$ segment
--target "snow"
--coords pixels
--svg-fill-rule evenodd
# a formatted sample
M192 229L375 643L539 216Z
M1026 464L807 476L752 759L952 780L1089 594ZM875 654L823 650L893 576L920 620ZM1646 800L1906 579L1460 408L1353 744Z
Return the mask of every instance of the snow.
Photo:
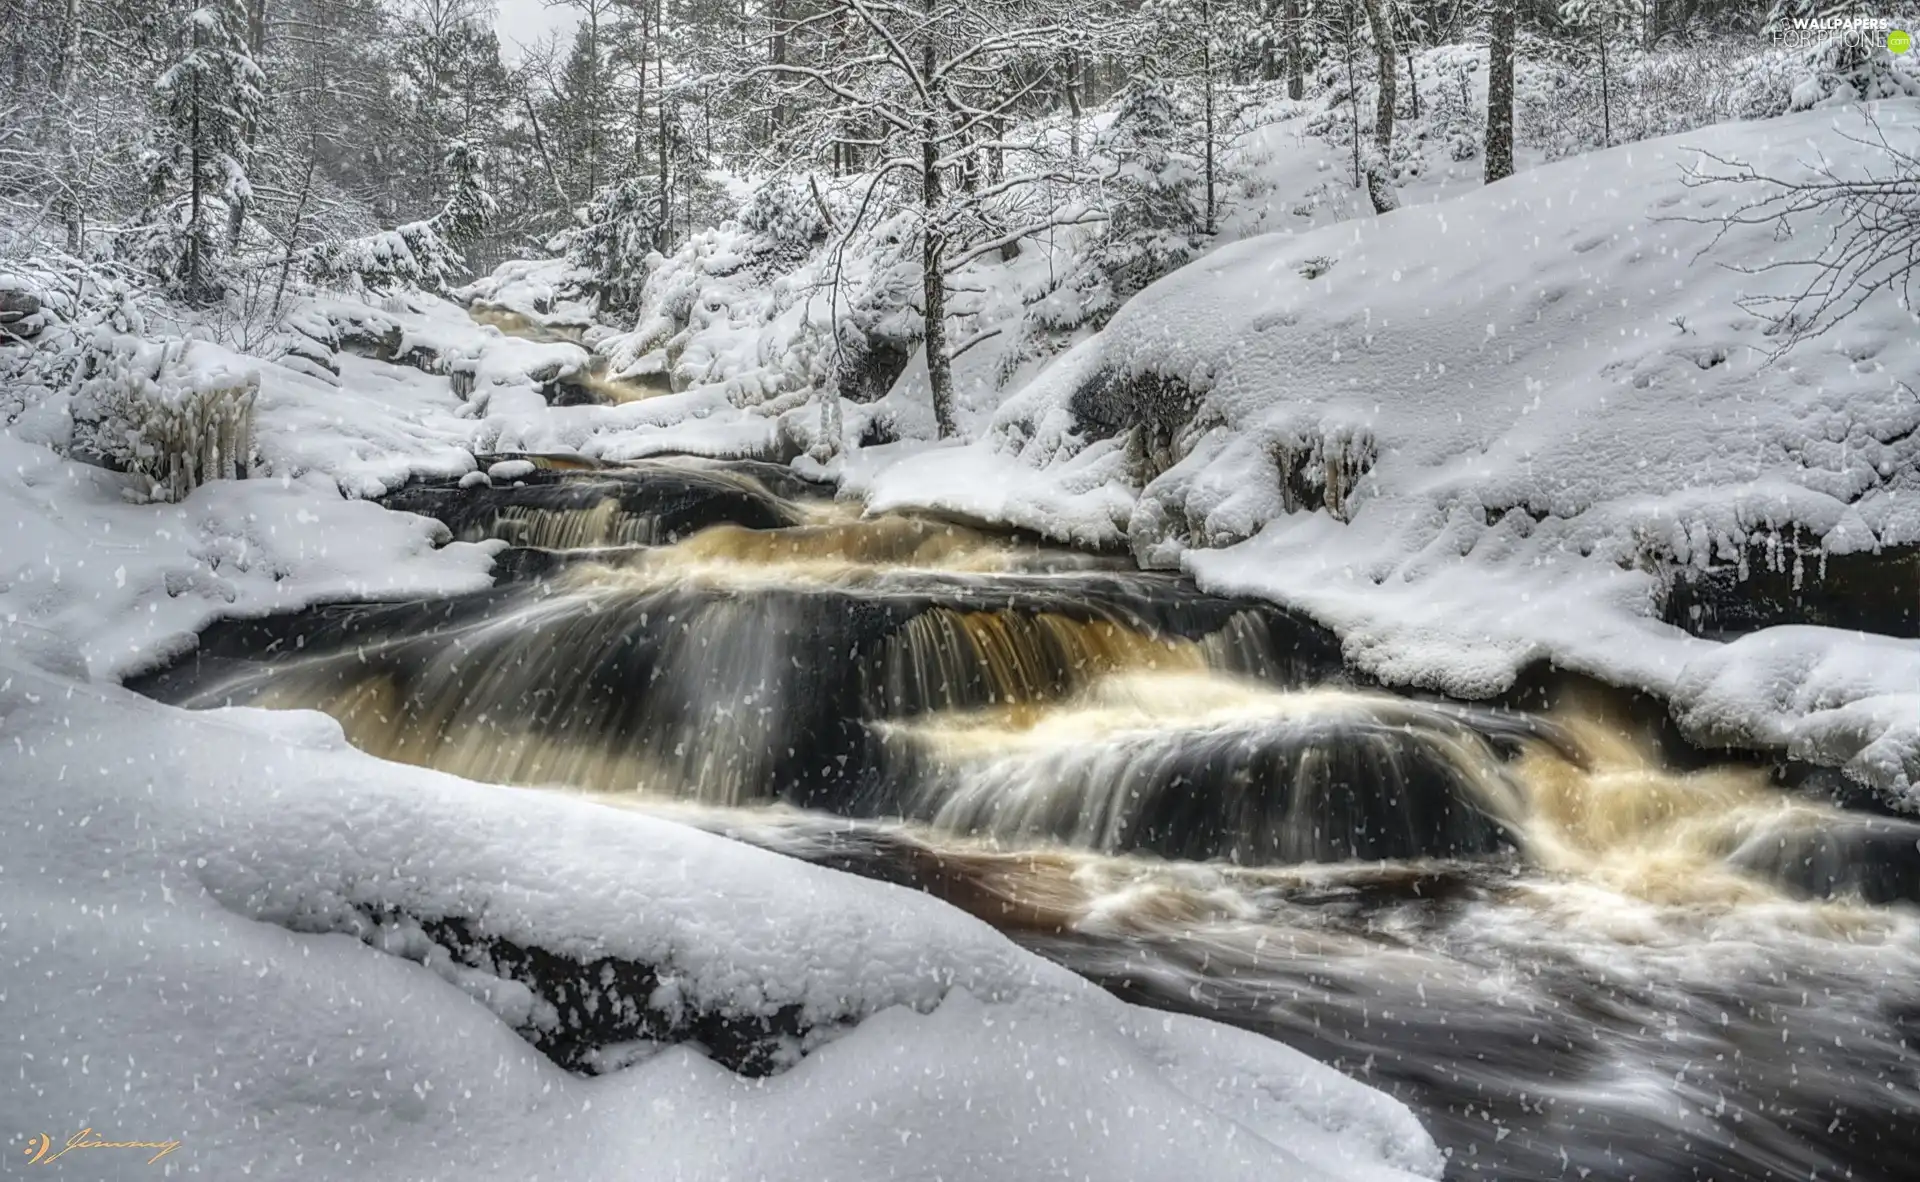
M46 629L75 642L81 660L95 677L112 678L191 644L194 633L218 616L289 610L317 601L450 593L487 587L494 545L459 543L434 549L447 533L438 523L343 497L332 479L317 475L209 483L175 505L130 504L122 495L126 478L57 458L45 450L0 433L0 624Z
M510 313L544 329L562 331L585 328L591 321L591 308L577 300L569 299L565 293L578 289L585 276L563 259L510 260L500 265L495 271L449 293L452 299L461 304Z
M1912 754L1920 744L1920 642L1816 627L1775 627L1711 648L1688 663L1677 686L1682 723L1700 735L1724 742L1784 749L1797 758L1842 768L1861 782L1886 784L1912 778Z
M1869 656L1842 635L1797 638L1798 661L1767 665L1789 686L1735 694L1729 669L1765 642L1725 646L1686 636L1655 618L1661 565L1718 562L1798 532L1831 554L1920 542L1920 400L1907 380L1920 366L1914 314L1881 291L1838 328L1775 359L1779 339L1735 301L1795 280L1747 272L1825 233L1811 221L1784 247L1766 226L1736 230L1714 245L1718 219L1746 195L1726 185L1688 186L1683 169L1721 170L1699 147L1779 175L1803 175L1822 156L1844 175L1869 163L1862 107L1721 127L1550 164L1451 201L1409 207L1387 217L1230 245L1161 280L1005 403L977 442L861 474L872 504L1007 521L1064 539L1128 545L1150 564L1184 566L1209 590L1259 594L1307 612L1341 632L1352 663L1390 681L1474 698L1496 693L1538 659L1667 696L1695 735L1783 736L1897 797L1920 783L1920 736L1899 717L1920 711L1920 682L1909 663L1872 681L1815 675ZM1162 421L1171 445L1164 471L1116 455L1077 411L1105 397L1108 419ZM1872 109L1891 143L1915 145L1920 104L1890 100ZM1163 381L1191 393L1191 406L1157 404L1140 391Z

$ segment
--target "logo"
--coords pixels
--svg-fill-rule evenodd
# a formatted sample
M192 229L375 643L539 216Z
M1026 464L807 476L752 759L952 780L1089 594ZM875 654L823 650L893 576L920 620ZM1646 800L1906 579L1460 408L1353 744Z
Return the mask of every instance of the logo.
M1883 48L1896 57L1912 52L1914 45L1914 31L1896 27L1891 18L1854 14L1784 18L1768 26L1766 33L1776 47L1794 50L1807 50L1836 43L1851 50L1875 52Z
M181 1141L111 1141L97 1136L90 1126L69 1136L63 1146L44 1132L30 1138L24 1153L30 1158L29 1165L49 1164L73 1151L100 1149L127 1149L158 1150L147 1160L147 1164L154 1164L181 1146Z

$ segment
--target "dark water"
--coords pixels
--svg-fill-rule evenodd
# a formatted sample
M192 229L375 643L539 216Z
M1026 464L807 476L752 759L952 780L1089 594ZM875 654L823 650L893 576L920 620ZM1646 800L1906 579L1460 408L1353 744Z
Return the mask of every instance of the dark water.
M1691 758L1683 770L1602 698L1570 696L1545 715L1409 698L1351 683L1325 630L1261 604L1203 595L1182 580L959 526L901 517L866 522L781 470L661 461L614 470L541 470L516 486L477 490L424 484L393 495L391 505L441 517L458 536L507 538L496 589L437 602L336 606L209 628L198 652L135 683L147 694L192 706L251 704L328 709L368 751L494 781L595 791L611 804L661 811L797 857L936 893L1132 1002L1224 1020L1283 1040L1399 1096L1421 1114L1460 1178L1911 1178L1919 1175L1920 826L1786 792L1763 768ZM566 1065L593 1070L592 1032L571 1032Z

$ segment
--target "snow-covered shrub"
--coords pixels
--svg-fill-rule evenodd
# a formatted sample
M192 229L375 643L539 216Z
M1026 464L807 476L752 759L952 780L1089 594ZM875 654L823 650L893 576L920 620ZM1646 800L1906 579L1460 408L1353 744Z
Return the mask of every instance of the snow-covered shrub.
M642 287L636 328L611 347L617 369L654 354L655 373L676 366L692 336L730 322L765 325L824 290L823 315L831 304L843 311L859 303L863 279L871 274L866 257L876 243L884 245L884 224L841 251L827 251L832 227L825 195L816 200L809 177L786 177L757 188L733 219L717 228L697 232L670 255L655 262ZM845 281L836 287L826 275L837 267ZM826 356L833 350L830 342L818 355ZM779 348L792 348L788 339Z
M1475 45L1447 45L1428 50L1419 55L1416 77L1422 84L1419 94L1424 97L1423 119L1409 121L1405 133L1400 137L1401 143L1427 141L1444 144L1448 158L1457 162L1472 159L1482 152L1485 127L1485 100L1474 84L1474 76L1485 67L1485 52Z
M64 254L0 260L0 290L15 292L22 307L30 299L37 309L15 325L15 334L0 333L0 425L12 424L24 411L48 398L72 392L87 375L95 357L91 344L101 332L138 334L147 331L154 298L147 286L123 266L89 262Z
M137 491L148 499L178 501L206 481L244 477L253 457L253 406L259 380L256 372L237 372L220 364L200 369L191 356L193 343L178 339L154 342L105 334L94 344L91 374L73 397L70 455L142 478L148 487Z
M729 400L766 415L780 414L816 390L831 389L858 403L883 396L905 368L920 337L918 252L913 211L898 210L848 237L834 230L853 221L847 198L799 177L765 186L750 197L736 216L718 228L700 231L651 266L633 331L599 342L614 374L668 376L676 389L724 383Z
M1783 110L1804 110L1824 105L1863 102L1902 97L1920 97L1920 71L1910 53L1897 57L1881 46L1870 48L1860 39L1836 37L1824 42L1800 59L1802 67ZM1906 28L1915 28L1915 20L1905 21Z
M758 240L758 254L772 261L795 261L826 241L833 225L811 177L782 177L762 185L755 190L737 215L740 228Z
M1542 149L1550 160L1599 149L1610 128L1613 145L1679 133L1730 120L1768 118L1821 105L1920 94L1920 82L1911 66L1882 49L1871 51L1837 37L1810 49L1774 49L1748 38L1703 42L1649 53L1623 46L1613 51L1604 93L1597 58L1522 58L1516 77L1516 124L1520 141Z
M318 245L305 252L301 269L314 284L356 294L381 293L410 287L438 292L444 290L465 265L459 253L429 221L419 221L345 241Z

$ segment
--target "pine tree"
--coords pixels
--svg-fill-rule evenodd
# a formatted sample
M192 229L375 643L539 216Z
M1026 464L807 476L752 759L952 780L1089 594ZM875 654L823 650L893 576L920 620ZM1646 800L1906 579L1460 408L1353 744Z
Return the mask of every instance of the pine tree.
M637 312L647 272L646 262L658 235L659 200L650 177L636 177L604 187L585 210L585 224L572 233L567 254L568 261L589 274L588 287L598 297L602 312Z
M158 271L174 292L190 303L210 303L224 290L217 272L221 245L215 229L217 206L226 210L228 243L236 243L243 231L251 188L247 173L254 133L264 109L264 79L249 51L247 13L242 0L211 0L189 13L183 26L183 54L161 75L156 86L165 118L165 140L156 150L150 174L162 233Z
M1204 217L1201 178L1192 162L1175 149L1182 136L1180 117L1164 84L1149 78L1130 89L1123 97L1111 125L1096 144L1096 153L1113 162L1106 184L1109 219L1106 234L1093 253L1095 266L1105 278L1109 297L1115 306L1161 276L1188 262L1199 248Z
M449 145L442 170L448 178L449 195L436 219L440 231L452 246L463 249L485 236L495 217L498 207L488 181L485 149L460 139Z

